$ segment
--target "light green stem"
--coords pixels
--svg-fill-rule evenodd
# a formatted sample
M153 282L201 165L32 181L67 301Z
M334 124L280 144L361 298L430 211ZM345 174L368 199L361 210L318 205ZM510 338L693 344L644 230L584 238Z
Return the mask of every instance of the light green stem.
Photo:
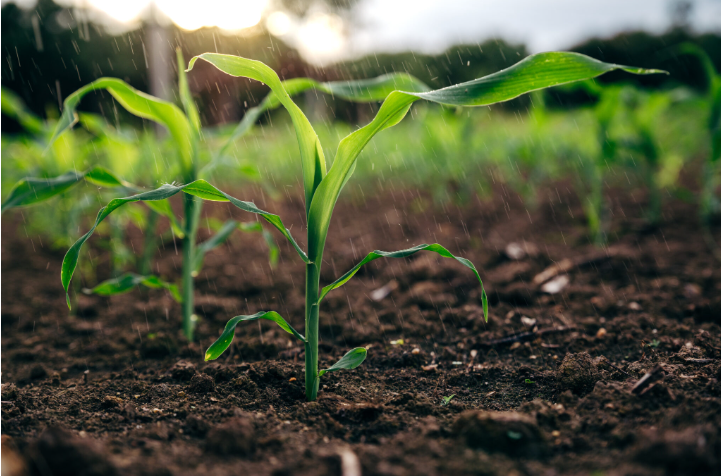
M320 273L318 267L314 264L308 264L305 268L305 336L306 340L305 347L305 393L306 399L310 402L314 401L318 395L318 386L319 382L318 373L318 290L320 286Z
M318 304L319 290L319 267L315 263L306 265L306 310L305 331L306 335L305 352L305 379L306 397L308 401L316 401L319 384L318 371L318 343L319 321L319 308Z
M183 332L188 340L192 342L193 338L195 324L193 316L194 306L194 278L192 274L194 259L198 221L200 208L200 202L190 195L184 195L185 229L185 234L182 245L183 252L182 273L182 296Z

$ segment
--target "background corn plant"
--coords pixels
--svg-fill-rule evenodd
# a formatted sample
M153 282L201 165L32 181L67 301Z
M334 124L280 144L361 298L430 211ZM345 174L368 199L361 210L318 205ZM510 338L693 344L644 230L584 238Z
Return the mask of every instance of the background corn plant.
M184 196L184 222L178 221L168 200L146 202L151 211L143 222L145 230L145 244L138 267L141 274L123 273L86 291L107 296L126 292L139 285L152 288L165 288L183 307L183 333L192 341L195 318L193 314L193 278L198 274L206 253L226 241L235 229L262 233L270 248L271 264L277 259L277 249L271 236L257 223L241 223L231 220L221 224L213 222L211 226L217 233L198 247L196 243L202 203L191 196ZM177 160L166 163L164 169L184 182L194 181L203 171L198 172L200 124L198 113L189 91L184 70L181 66L179 73L179 90L185 113L173 104L135 90L124 82L114 78L101 78L75 92L65 100L62 115L49 131L23 109L12 96L8 96L3 108L32 130L44 131L46 150L52 150L63 146L71 148L64 153L72 159L81 160L73 152L71 127L79 121L89 125L105 142L99 148L109 154L110 164L129 166L127 150L120 150L114 162L112 156L118 144L123 145L122 137L110 129L101 118L85 114L77 114L76 109L84 95L97 90L106 90L127 110L136 116L153 121L167 127ZM121 189L127 194L141 192L140 187L120 179L119 175L103 167L94 166L82 172L73 171L52 178L34 177L23 179L14 186L2 206L2 210L39 203L64 193L83 181L100 187ZM155 276L147 274L155 247L155 234L158 214L169 218L173 235L183 240L182 289ZM110 227L111 237L116 245L122 243L124 225L126 221L120 213ZM62 278L69 308L71 304L69 289L71 275L62 274ZM154 162L146 155L143 168ZM178 50L178 64L185 65L181 54ZM123 247L115 246L116 256L121 255L117 251Z

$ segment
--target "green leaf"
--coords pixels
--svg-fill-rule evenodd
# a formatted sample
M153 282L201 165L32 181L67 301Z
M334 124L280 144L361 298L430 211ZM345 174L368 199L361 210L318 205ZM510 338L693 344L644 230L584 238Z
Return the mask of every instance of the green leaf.
M649 70L605 63L577 53L552 52L532 55L504 70L475 80L441 89L427 92L406 92L396 91L389 94L372 122L346 137L340 143L332 166L314 194L308 215L309 259L316 262L321 261L329 224L337 198L352 172L357 157L374 135L402 120L413 102L423 99L445 105L462 106L482 106L510 100L523 94L549 87L596 77L604 73L618 69L637 74L646 74L662 72L657 70Z
M264 229L260 222L249 222L245 223L240 223L239 226L240 230L246 232L260 232L269 250L269 260L271 267L275 267L277 265L279 254L279 249L271 233Z
M204 257L207 252L215 248L225 242L236 228L246 232L256 232L261 233L269 248L269 259L273 267L277 261L279 251L271 234L265 230L260 222L256 221L255 222L241 223L234 220L229 220L225 222L211 238L196 247L193 269L193 275L197 276L201 269L204 261Z
M196 135L199 136L201 129L201 125L200 118L197 107L190 91L185 70L185 63L181 48L176 48L176 53L178 68L178 77L179 93L181 101L188 119Z
M453 395L442 397L442 405L446 407L455 396L455 394L451 394Z
M272 321L279 325L283 330L293 335L301 341L305 342L305 338L288 324L277 312L271 311L262 311L252 315L242 315L234 317L228 321L222 334L207 350L205 354L205 361L217 359L229 346L232 342L236 326L240 322L254 321L259 319L263 319Z
M145 203L150 209L163 216L169 219L172 230L175 236L180 239L184 238L185 233L169 201L167 200L161 200L159 201L146 201Z
M2 113L16 120L24 129L32 134L38 135L42 133L45 127L44 122L30 111L20 97L11 90L2 86L0 94L0 109Z
M50 143L54 142L63 132L71 128L78 120L76 109L81 99L89 92L102 89L106 90L127 110L136 116L154 121L166 127L177 146L184 170L192 170L195 145L193 141L192 129L188 120L181 110L175 105L134 89L123 81L115 78L101 78L79 89L65 99L61 117L57 124Z
M84 179L93 184L104 187L123 187L137 191L136 187L118 178L102 167L95 167L84 172L77 172L71 171L54 178L38 178L30 177L22 179L13 187L6 200L2 205L1 211L17 207L30 205L42 202L63 193Z
M340 360L330 367L319 372L318 378L322 377L326 373L341 370L347 370L354 369L360 365L365 359L367 355L367 349L360 347L351 350L344 355Z
M296 78L284 81L282 85L289 96L294 96L309 90L317 90L349 101L362 102L380 101L393 91L398 90L421 92L431 90L428 86L413 76L406 73L391 73L370 79L351 81L319 82L309 78ZM272 90L258 106L248 110L225 144L220 148L217 158L225 155L229 147L248 132L264 112L275 109L281 105L278 95Z
M271 68L260 62L235 56L211 53L205 53L191 59L188 67L188 71L192 70L197 59L202 59L210 63L220 70L230 75L238 77L245 77L259 81L269 86L289 113L293 122L299 144L302 166L306 207L306 213L316 189L326 173L326 164L321 145L315 132L307 118L286 92L278 76Z
M304 262L309 263L307 256L292 237L289 230L283 225L282 221L277 215L266 212L256 207L253 203L239 200L221 191L203 180L197 180L188 184L179 186L168 184L163 185L157 189L128 197L111 200L108 204L99 211L94 224L90 230L73 244L64 257L61 272L61 280L66 293L66 299L70 308L68 288L77 264L81 247L93 233L99 224L111 213L118 208L126 204L140 201L147 202L163 200L167 199L182 191L183 192L207 200L229 202L242 210L259 215L279 230L292 244Z
M454 259L472 270L477 278L481 286L482 296L482 302L484 318L487 322L488 316L488 306L486 293L484 289L482 281L476 268L470 261L464 258L455 256L442 246L438 244L422 244L411 248L394 252L374 251L370 253L350 270L342 276L332 283L324 287L321 291L318 302L322 301L326 294L333 290L342 286L352 278L364 264L379 258L405 258L421 251L429 251L434 252L444 257Z
M169 291L175 301L182 303L182 298L176 285L163 281L158 277L153 275L143 276L132 273L126 273L116 278L104 281L91 289L84 289L83 291L88 294L95 294L105 296L109 296L121 294L128 292L136 286L141 285L149 288L158 289L165 289Z

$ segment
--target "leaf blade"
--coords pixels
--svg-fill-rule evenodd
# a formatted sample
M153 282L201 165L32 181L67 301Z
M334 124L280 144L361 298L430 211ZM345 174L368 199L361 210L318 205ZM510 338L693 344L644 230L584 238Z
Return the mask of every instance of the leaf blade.
M482 281L478 272L473 263L465 258L455 256L444 247L438 244L422 244L408 249L391 252L380 251L376 250L370 253L362 260L342 276L332 283L322 288L318 302L320 303L325 296L331 291L340 287L349 281L359 270L363 265L380 258L405 258L422 251L430 251L438 254L443 257L454 259L473 271L480 284L482 293L482 301L484 316L484 320L488 320L488 311L487 296Z
M137 90L118 78L100 78L79 89L66 98L63 104L63 111L50 140L50 145L64 132L72 127L78 121L77 108L82 98L90 92L101 89L107 90L124 108L134 115L159 123L167 128L178 147L180 157L184 170L192 170L195 147L190 123L181 110L173 104Z
M196 61L201 58L227 74L238 77L245 77L259 81L269 86L289 113L295 128L300 150L306 206L306 213L316 189L326 173L326 163L320 142L313 128L305 115L286 92L277 74L270 68L261 62L236 56L213 53L206 53L191 58L187 71L192 70Z
M144 276L133 273L126 273L118 277L101 282L91 289L83 290L88 294L95 294L103 296L110 296L122 294L129 292L135 287L141 285L153 289L167 289L175 301L181 303L182 298L176 285L167 282L154 275L148 275Z
M299 246L281 220L277 215L259 209L254 203L241 201L221 191L203 180L197 180L188 184L178 186L169 184L165 184L157 189L145 192L128 197L113 199L99 211L94 224L88 232L82 236L69 248L63 260L61 271L61 281L66 292L66 298L69 306L69 297L68 293L69 285L77 265L80 250L84 244L94 232L98 225L111 213L118 208L126 204L141 201L146 202L164 200L182 192L208 200L229 202L244 211L257 214L274 226L290 241L304 262L309 263L307 256Z
M532 55L504 70L469 82L437 90L417 93L397 91L390 93L371 123L349 135L340 142L334 162L316 191L308 215L309 258L314 261L321 261L326 238L334 206L343 187L352 172L357 157L373 136L382 130L397 124L405 115L413 102L423 99L445 105L464 106L475 106L488 105L509 100L526 93L549 87L593 78L607 72L619 69L636 74L651 74L661 72L657 70L647 70L602 62L577 53L552 52Z
M326 373L341 370L351 370L360 366L367 356L367 350L362 347L358 347L349 351L337 362L330 367L322 370L318 373L318 378L322 377Z
M206 350L205 357L205 361L217 359L231 344L234 336L235 329L240 322L247 322L262 319L273 321L286 332L294 336L305 343L305 337L296 331L275 311L261 311L252 315L244 315L236 316L229 320L224 329L220 337Z

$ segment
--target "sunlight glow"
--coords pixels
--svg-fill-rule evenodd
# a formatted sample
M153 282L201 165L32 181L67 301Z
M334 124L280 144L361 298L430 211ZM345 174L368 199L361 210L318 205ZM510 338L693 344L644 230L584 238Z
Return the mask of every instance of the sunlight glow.
M114 0L89 0L88 4L93 7L105 13L121 23L127 23L137 19L141 13L149 4L149 0L124 0L120 1Z
M310 16L301 27L298 32L299 48L304 56L317 63L322 63L329 59L334 58L346 45L345 26L343 20L336 15L327 13L315 13Z
M211 27L216 26L222 29L233 31L251 27L259 23L267 4L267 0L205 0L201 2L193 0L156 0L156 6L180 27L187 30L194 30L204 27Z
M289 16L285 13L280 11L276 11L269 15L266 21L266 26L269 32L273 35L278 36L282 36L288 33L291 29L292 25L292 21Z

